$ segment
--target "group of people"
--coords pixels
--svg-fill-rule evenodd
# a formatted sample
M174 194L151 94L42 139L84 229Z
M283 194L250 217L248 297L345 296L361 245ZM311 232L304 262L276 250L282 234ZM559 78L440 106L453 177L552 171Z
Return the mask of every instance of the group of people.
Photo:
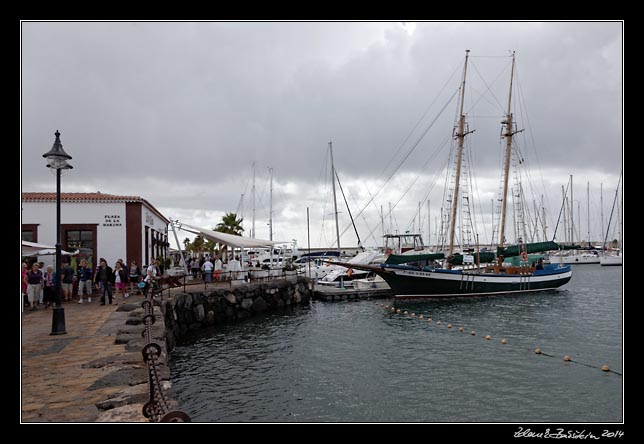
M118 305L120 294L122 305L129 296L128 287L130 292L139 294L141 290L137 286L142 279L148 283L161 276L160 261L155 259L147 268L145 276L142 275L141 270L136 261L132 260L128 268L122 259L117 260L113 268L109 266L104 258L100 258L99 263L95 271L90 267L85 259L81 259L75 272L65 258L61 265L61 301L72 301L74 280L78 282L78 303L83 304L85 293L87 297L87 302L92 302L92 295L95 287L100 293L100 305L105 305L106 299L109 304L113 304L113 288L116 305ZM56 277L53 266L48 265L43 273L44 264L35 262L31 266L26 262L22 262L22 289L23 301L28 304L31 310L36 310L36 306L46 304L45 308L55 303L56 289L55 291Z
M200 270L206 283L212 282L213 273L216 281L221 280L221 275L223 268L223 263L219 256L215 256L214 264L208 257L199 259L195 258L190 258L188 263L189 263L193 278L197 278Z

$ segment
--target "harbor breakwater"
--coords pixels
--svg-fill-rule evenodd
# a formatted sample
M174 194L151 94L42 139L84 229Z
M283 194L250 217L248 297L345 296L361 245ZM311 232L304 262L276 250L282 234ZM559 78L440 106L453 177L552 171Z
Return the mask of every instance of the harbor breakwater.
M301 304L310 304L310 292L307 280L302 277L294 277L289 279L254 283L232 288L215 288L194 292L173 294L171 298L163 301L161 305L165 327L165 341L169 352L191 332L223 323L248 318L255 315Z

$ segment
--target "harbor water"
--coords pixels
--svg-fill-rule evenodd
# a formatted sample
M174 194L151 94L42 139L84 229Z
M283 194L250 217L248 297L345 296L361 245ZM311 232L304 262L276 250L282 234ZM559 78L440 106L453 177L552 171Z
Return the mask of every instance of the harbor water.
M623 291L622 267L601 267L597 265L579 265L574 267L572 280L558 291L518 295L396 302L401 314L391 313L392 299L334 302L312 302L310 306L257 317L203 331L171 352L172 381L181 407L196 422L411 422L610 423L623 422ZM609 372L600 370L606 364Z

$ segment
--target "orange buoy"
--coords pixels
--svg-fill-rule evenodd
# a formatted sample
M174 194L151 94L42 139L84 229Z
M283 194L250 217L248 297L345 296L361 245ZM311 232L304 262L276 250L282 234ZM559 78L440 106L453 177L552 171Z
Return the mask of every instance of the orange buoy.
M571 360L570 356L567 355L563 357L563 360L566 361L566 362Z
M458 331L459 329L459 332L463 332L464 330L464 328L463 327L459 327Z
M486 340L490 340L491 338L491 336L490 335L486 335L485 338Z
M503 345L507 344L507 340L504 338L502 338L501 343L501 344L505 344Z
M401 312L400 308L399 310L398 308L396 311L397 314L400 314Z
M451 329L452 328L452 324L450 322L447 326L447 328Z
M471 331L471 335L474 336L476 335L476 332L475 331Z
M607 365L603 365L601 368L602 371L606 372L610 371L609 367Z
M437 320L437 324L440 325L441 323L440 319L438 322Z
M537 348L534 350L535 354L542 354L542 352L540 348Z
M415 312L412 312L411 316L413 317L417 317L416 316Z
M423 316L422 313L419 317L420 320L421 318L421 320L425 318Z
M428 323L431 323L432 322L432 318L430 316L427 320Z
M406 309L403 313L403 315L408 315L408 311Z

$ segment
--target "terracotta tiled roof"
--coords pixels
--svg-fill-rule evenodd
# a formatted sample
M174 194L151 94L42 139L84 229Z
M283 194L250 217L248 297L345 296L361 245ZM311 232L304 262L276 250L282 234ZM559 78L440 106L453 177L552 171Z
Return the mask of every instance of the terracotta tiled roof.
M97 192L95 193L61 193L61 201L66 202L143 202L146 200L137 196L121 196ZM22 200L26 202L56 202L56 193L52 192L22 192Z
M74 203L115 203L140 202L152 210L167 223L171 222L164 216L152 205L144 198L137 196L124 196L101 193L100 191L93 193L61 193L61 202ZM22 192L22 202L56 202L56 193L52 192Z

